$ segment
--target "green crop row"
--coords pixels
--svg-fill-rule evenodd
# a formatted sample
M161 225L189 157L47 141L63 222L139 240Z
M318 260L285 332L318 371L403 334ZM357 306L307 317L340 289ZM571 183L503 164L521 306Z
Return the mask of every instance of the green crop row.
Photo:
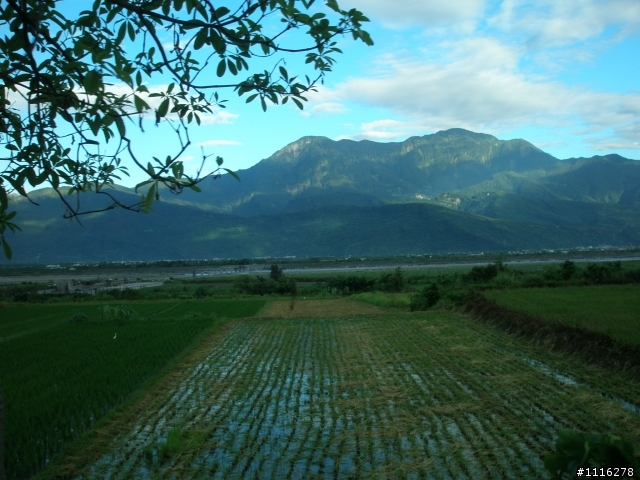
M244 302L167 302L143 303L132 306L112 305L76 305L7 307L0 326L5 329L0 334L0 385L3 391L5 404L5 427L6 467L8 478L16 479L27 478L40 470L70 442L75 440L116 407L126 402L128 398L194 341L197 336L226 317L252 316L264 304L262 300Z
M616 339L628 343L640 344L640 284L613 285L503 290L491 290L484 292L485 296L512 310L522 311L536 317L551 321L584 328L607 334Z

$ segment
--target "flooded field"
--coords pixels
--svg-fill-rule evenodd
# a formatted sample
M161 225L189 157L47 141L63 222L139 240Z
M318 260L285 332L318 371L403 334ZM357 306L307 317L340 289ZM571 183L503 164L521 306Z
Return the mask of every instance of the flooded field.
M640 404L638 389L609 374L539 350L459 315L437 313L420 315L293 319L248 319L232 321L208 346L206 351L190 368L177 371L169 384L152 394L123 427L112 433L101 452L78 478L220 478L421 478L446 479L547 478L542 459L550 450L559 428L625 435L637 442L640 438L640 418L631 406Z

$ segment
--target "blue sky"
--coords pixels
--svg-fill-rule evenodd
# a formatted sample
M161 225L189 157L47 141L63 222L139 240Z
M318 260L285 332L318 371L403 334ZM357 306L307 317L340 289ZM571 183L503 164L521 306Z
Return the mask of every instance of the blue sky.
M195 171L202 153L222 156L228 169L246 169L302 136L312 135L343 139L395 142L455 127L491 134L501 139L523 138L559 158L614 153L639 160L640 154L640 0L449 0L445 2L432 0L340 0L341 8L358 8L372 20L367 29L376 43L372 48L346 37L338 42L345 54L336 55L337 66L301 111L292 105L271 107L263 114L258 101L248 105L232 91L219 92L229 107L206 117L202 126L190 128L192 147L184 154L186 171ZM163 158L176 152L175 137L165 128L156 128L148 120L144 134L130 132L138 144L136 151L145 163L153 155ZM303 57L283 56L291 73L312 73L303 69ZM215 66L200 78L216 81ZM132 185L143 179L138 173L124 184Z
M247 168L303 135L320 135L335 139L398 141L454 127L492 134L501 139L524 138L556 157L589 156L614 152L633 159L640 159L640 2L636 0L541 0L533 2L519 1L452 0L445 2L418 0L342 0L341 7L357 7L372 20L368 28L376 44L372 48L346 38L339 43L345 54L337 56L338 64L317 93L311 95L303 113L291 106L272 107L264 114L257 103L247 105L232 94L224 117L191 133L195 144L204 143L205 152L224 156L226 166L233 169ZM295 70L296 58L286 57L290 69Z

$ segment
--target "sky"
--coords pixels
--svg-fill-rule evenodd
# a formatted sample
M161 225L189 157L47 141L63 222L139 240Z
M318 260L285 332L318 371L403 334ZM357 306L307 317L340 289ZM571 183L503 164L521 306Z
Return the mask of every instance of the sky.
M339 42L344 54L336 56L337 64L317 93L310 94L303 112L290 105L269 108L264 114L257 103L248 105L231 94L227 108L218 119L194 132L194 144L202 144L207 154L222 155L228 168L245 169L305 135L325 136L335 140L344 139L395 142L456 127L494 135L500 139L523 138L560 159L616 153L632 159L640 159L640 0L545 0L529 1L450 0L446 2L419 0L341 0L340 7L359 9L372 20L367 28L376 44L370 48L347 37ZM297 63L294 57L284 57L290 69Z
M337 63L317 92L310 93L303 112L290 104L262 110L258 102L248 104L231 91L220 91L221 98L228 99L227 107L205 117L202 126L190 128L191 147L184 153L185 171L194 173L203 154L224 157L224 166L234 170L246 169L303 136L325 136L335 140L346 139L397 142L451 128L460 128L491 134L502 140L522 138L560 159L614 153L640 160L640 0L441 0L339 0L341 8L357 8L372 20L367 27L376 45L369 47L346 36L338 41L343 54L336 55ZM136 152L145 163L153 155L164 158L180 149L170 131L155 128L151 119L143 134L129 129L136 142ZM283 55L290 73L308 74L301 56ZM214 63L200 78L217 82ZM133 185L143 178L137 174L122 183ZM303 40L302 34L291 41Z

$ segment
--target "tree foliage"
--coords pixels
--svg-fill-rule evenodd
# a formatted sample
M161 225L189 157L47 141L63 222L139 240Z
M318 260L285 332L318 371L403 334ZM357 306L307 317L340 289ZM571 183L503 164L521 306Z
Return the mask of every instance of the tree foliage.
M225 6L206 0L98 0L81 3L85 9L72 18L64 14L65 5L59 0L7 0L0 3L0 240L7 258L12 256L4 234L19 229L10 210L11 193L29 198L28 187L53 186L66 208L65 216L71 219L87 212L79 205L79 194L90 190L109 197L107 209L119 207L148 212L162 185L177 194L187 187L198 191L197 183L207 176L228 172L219 156L211 172L206 165L207 156L202 153L202 163L196 175L186 175L181 157L190 144L188 124L200 124L204 116L226 106L220 91L229 90L251 102L258 100L262 108L292 101L301 109L307 93L323 80L334 64L338 37L346 34L371 46L371 37L361 26L369 20L357 9L341 10L336 0L246 0ZM166 123L176 135L175 150L164 158L140 158L134 151L131 129L144 130L144 119L157 125ZM139 203L125 206L106 189L127 174L130 162L147 176L137 187L145 187ZM281 56L287 54L304 55L309 74L291 74Z
M278 281L283 274L282 268L278 265L276 264L272 264L270 268L270 278L275 281Z
M555 451L544 458L545 467L555 479L576 478L576 472L580 469L588 468L595 469L604 476L600 469L607 471L607 476L635 477L634 473L629 473L629 469L636 474L640 466L640 452L629 440L613 435L601 435L578 432L568 429L564 429L559 432L555 445Z
M426 310L436 305L441 298L441 295L437 283L432 283L424 288L421 293L411 296L410 310L413 311Z

